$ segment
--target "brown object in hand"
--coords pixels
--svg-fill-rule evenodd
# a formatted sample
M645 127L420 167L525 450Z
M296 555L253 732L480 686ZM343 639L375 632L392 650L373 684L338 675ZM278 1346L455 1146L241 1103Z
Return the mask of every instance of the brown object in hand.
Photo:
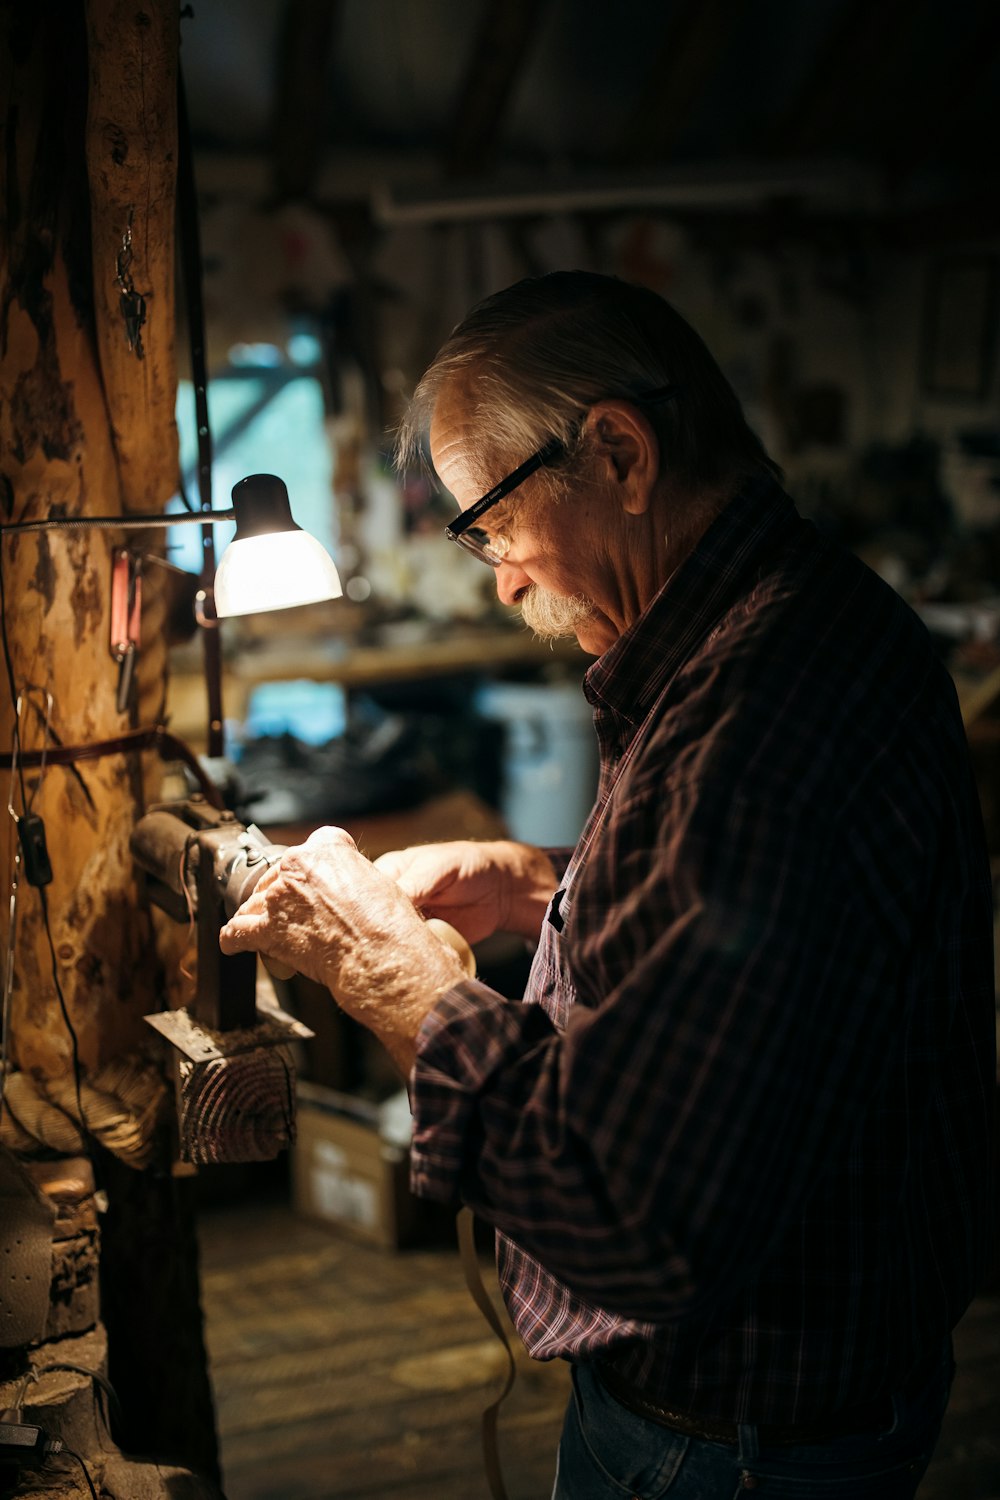
M274 979L281 981L290 980L297 971L293 967L262 953L260 956L267 971Z
M463 965L469 978L476 976L476 962L474 954L470 946L463 936L451 925L439 918L428 918L427 925L440 940L455 951Z

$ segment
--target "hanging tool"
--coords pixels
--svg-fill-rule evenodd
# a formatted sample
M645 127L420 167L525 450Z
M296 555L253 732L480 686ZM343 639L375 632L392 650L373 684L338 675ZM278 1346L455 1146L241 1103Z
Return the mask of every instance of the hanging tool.
M141 330L146 318L146 297L135 288L130 266L133 260L132 241L133 208L129 206L126 229L123 234L121 247L116 258L116 271L115 282L120 290L120 310L123 320L128 348L141 360L144 356Z
M13 805L16 770L21 746L20 724L22 707L21 694L16 700L11 782L8 810L16 826L21 860L27 882L37 888L50 884L53 877L47 846L45 828L41 815L33 811L33 806L44 779L53 701L52 695L47 692L43 744L39 778L21 813L17 813Z
M113 558L111 597L110 648L112 656L119 666L116 706L119 714L130 710L133 694L135 669L140 643L142 579L142 556L122 546L114 551Z

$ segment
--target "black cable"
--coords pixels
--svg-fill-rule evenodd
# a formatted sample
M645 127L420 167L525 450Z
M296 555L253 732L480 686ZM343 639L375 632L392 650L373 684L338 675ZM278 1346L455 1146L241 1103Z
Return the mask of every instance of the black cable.
M197 430L197 484L201 512L207 517L212 515L212 441L207 392L208 379L202 277L203 264L201 250L192 140L182 69L178 68L178 129L177 206L180 226L179 257L185 296ZM204 676L208 706L208 756L217 759L224 754L222 659L219 632L205 629L202 634ZM202 548L201 587L210 594L216 569L215 537L210 524L202 527Z
M191 501L186 488L183 471L179 470L177 477L178 494L185 508L188 513L193 513L195 508Z
M103 1419L110 1437L110 1418L114 1419L120 1429L124 1428L124 1419L120 1401L114 1388L108 1379L99 1372L78 1364L59 1361L61 1362L45 1362L44 1371L61 1370L76 1373L89 1378L99 1386L105 1397L107 1409Z
M3 562L3 538L0 534L0 632L7 675L12 709L15 716L15 734L19 736L19 729L17 723L17 704L18 696L10 651L6 619L6 601ZM18 760L18 772L23 808L28 804L24 777L23 762L19 755Z
M207 393L208 378L202 278L203 266L200 239L192 141L183 72L178 69L178 134L177 201L181 226L179 256L185 296L195 408L198 454L196 476L201 511L210 513L212 506L212 472L213 452ZM211 583L210 567L214 573L214 546L210 532L204 537L205 557L203 576Z
M83 1472L90 1494L94 1500L101 1500L95 1489L86 1465L82 1457L72 1450L64 1446L61 1451L76 1460Z
M70 1017L58 975L57 961L51 929L45 886L37 887L42 909L43 921L50 953L53 979L63 1019L71 1040L75 1089L84 1149L90 1156L87 1146L88 1129L86 1125L81 1096L81 1069L78 1038ZM15 732L19 733L16 720L18 696L9 643L6 618L6 600L3 565L3 540L0 536L0 634L12 706L15 716ZM18 756L18 773L23 807L27 807L28 803L22 759Z
M14 720L14 742L20 752L20 735L17 710L18 697L8 637L6 617L6 601L3 563L4 539L0 534L0 633ZM23 808L28 804L22 756L18 753L17 766ZM9 1109L6 1086L6 1075L0 1078L0 1123L4 1108ZM4 1075L6 1070L10 1038L5 1033L2 1039L2 1051ZM11 900L13 904L17 866L15 861L11 885ZM8 946L14 942L13 920L8 933ZM9 1016L5 1013L0 1019L0 1026L5 1027L9 1024ZM13 955L9 954L8 961L12 961ZM15 860L18 853L15 844ZM12 756L15 749L12 743Z
M81 1087L81 1066L79 1052L78 1036L71 1020L59 978L57 961L51 927L45 886L37 887L42 909L43 922L50 953L52 976L64 1022L71 1041L76 1099L78 1108L79 1120L85 1153L90 1157L87 1139L90 1132L86 1122L82 1104ZM91 1156L91 1165L95 1165Z

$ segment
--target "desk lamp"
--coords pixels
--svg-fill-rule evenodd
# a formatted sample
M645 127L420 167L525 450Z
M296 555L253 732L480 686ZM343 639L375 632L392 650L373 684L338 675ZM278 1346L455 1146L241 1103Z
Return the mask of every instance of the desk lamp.
M342 596L342 587L335 564L320 543L297 525L292 518L286 486L279 477L258 473L239 481L232 491L237 531L221 559L214 581L215 614L220 618L314 603Z
M114 516L55 516L0 526L1 536L57 529L140 530L186 524L210 525L235 519L237 529L217 571L214 590L216 615L222 617L289 607L341 597L342 589L336 566L321 544L293 522L285 483L275 475L255 474L240 480L232 491L233 509L167 514L126 514Z

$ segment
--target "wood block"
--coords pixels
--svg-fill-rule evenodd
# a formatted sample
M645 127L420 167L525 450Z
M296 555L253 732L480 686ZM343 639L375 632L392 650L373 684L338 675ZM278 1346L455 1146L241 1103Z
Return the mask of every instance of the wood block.
M23 1168L35 1185L53 1205L56 1217L53 1227L53 1240L68 1239L82 1233L95 1233L98 1227L97 1214L94 1199L94 1178L90 1161L82 1156L51 1161L22 1162Z

